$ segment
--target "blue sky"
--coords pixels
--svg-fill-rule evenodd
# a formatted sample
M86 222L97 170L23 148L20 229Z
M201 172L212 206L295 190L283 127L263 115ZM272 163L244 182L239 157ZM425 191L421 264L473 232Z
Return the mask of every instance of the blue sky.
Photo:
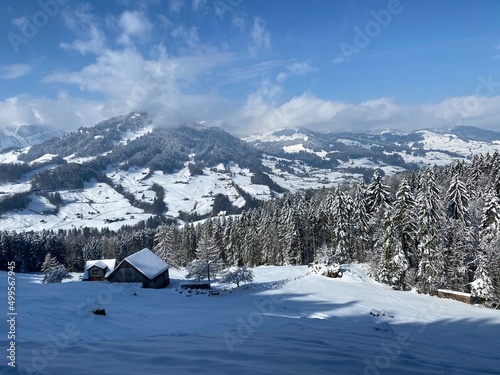
M447 127L464 124L500 130L500 1L430 1L392 0L388 1L262 0L163 0L135 1L19 0L2 2L0 8L0 126L40 123L70 129L91 125L106 118L136 110L149 110L158 125L173 126L186 121L203 121L236 132L256 132L302 126L324 131L390 128L403 130L430 127Z

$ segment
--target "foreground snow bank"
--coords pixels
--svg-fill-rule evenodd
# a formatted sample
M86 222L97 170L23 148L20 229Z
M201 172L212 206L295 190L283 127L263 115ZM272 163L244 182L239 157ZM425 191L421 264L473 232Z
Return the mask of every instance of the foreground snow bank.
M409 292L397 292L368 278L360 266L346 266L342 278L334 279L312 274L307 267L259 267L253 269L255 278L253 283L212 296L204 294L187 296L176 291L183 281L184 273L173 269L171 286L161 290L142 289L137 284L114 284L94 282L76 282L53 285L38 284L32 275L17 275L17 321L16 354L19 373L32 374L122 374L126 373L169 374L189 374L197 372L208 374L409 374L423 373L432 374L455 373L459 374L498 373L500 338L500 314L495 311ZM96 316L90 311L96 308L105 308L107 316ZM0 287L7 289L7 275L0 272ZM3 349L8 346L3 334L0 343ZM6 334L7 328L4 320L0 327Z

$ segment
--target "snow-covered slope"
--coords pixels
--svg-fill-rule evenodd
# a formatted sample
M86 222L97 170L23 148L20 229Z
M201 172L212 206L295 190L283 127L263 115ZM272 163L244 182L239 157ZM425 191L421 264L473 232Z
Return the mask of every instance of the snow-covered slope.
M349 265L341 279L331 279L311 274L306 266L260 267L254 269L255 277L253 284L229 291L222 290L218 296L181 292L184 272L171 269L172 284L161 290L143 289L134 284L110 284L106 282L69 282L61 284L40 284L41 276L17 274L16 370L43 375L74 374L194 374L405 374L499 374L500 312L410 292L398 292L367 277L362 265ZM7 275L0 272L0 287L7 290ZM91 310L104 307L107 316L93 315ZM0 345L4 353L8 345L4 334L0 339ZM3 364L2 374L18 374ZM2 332L9 330L5 318L0 324Z

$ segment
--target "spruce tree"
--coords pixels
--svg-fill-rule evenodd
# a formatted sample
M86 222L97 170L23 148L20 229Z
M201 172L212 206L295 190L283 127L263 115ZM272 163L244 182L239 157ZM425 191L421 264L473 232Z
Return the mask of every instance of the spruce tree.
M498 246L500 243L500 200L495 193L487 193L486 203L484 207L480 228L480 242L478 251L476 253L476 257L477 268L474 274L474 280L471 285L471 291L474 296L485 301L491 300L500 302L500 278L499 274L500 268L500 255L498 251Z
M443 275L444 267L441 236L442 209L440 203L439 190L435 178L435 173L431 170L426 170L421 175L418 194L417 193L418 225L418 233L417 237L418 245L418 255L420 258L417 276L418 280L417 285L420 292L430 294L434 293L443 283Z
M340 264L352 261L351 229L352 201L340 188L337 188L334 194L332 212L331 216L333 220L333 246L335 254L335 261Z
M155 237L155 243L154 250L155 254L169 264L175 267L180 268L180 260L179 251L176 245L176 238L175 227L171 226L162 225L157 229Z
M392 200L389 186L383 183L383 179L379 172L375 171L373 176L372 181L368 186L366 192L367 210L370 214L374 214L380 210L384 210L391 207L391 202Z
M358 185L354 198L353 206L354 236L355 258L362 263L365 260L367 243L369 234L369 217L366 210L365 194L366 186L362 183Z
M48 252L43 263L41 269L44 274L43 283L60 283L63 279L67 278L71 278L67 270L63 265L58 262L56 258L49 253Z
M468 211L469 199L470 199L465 185L460 179L459 175L455 175L452 179L446 196L447 200L447 212L449 217L455 220L459 220L466 223L469 218L469 209Z
M201 235L198 241L198 245L196 249L196 256L197 260L205 263L207 268L207 277L209 284L212 276L217 274L221 269L221 263L219 257L219 253L217 248L213 240L210 235L206 231L202 231Z

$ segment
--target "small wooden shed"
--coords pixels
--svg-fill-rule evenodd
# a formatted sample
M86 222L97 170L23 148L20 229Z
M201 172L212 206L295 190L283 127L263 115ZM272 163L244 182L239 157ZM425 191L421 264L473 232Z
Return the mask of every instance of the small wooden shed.
M129 256L122 260L116 268L111 272L107 278L108 281L113 282L135 282L142 283L142 288L164 288L170 283L169 274L169 265L147 248L145 248L140 251Z
M82 280L87 281L102 281L106 279L111 273L115 269L116 263L116 259L102 259L100 260L88 260L85 265L83 276L82 275Z
M438 289L437 292L439 298L443 298L450 299L462 302L469 304L473 304L473 298L471 294L462 292L455 291L444 289Z

